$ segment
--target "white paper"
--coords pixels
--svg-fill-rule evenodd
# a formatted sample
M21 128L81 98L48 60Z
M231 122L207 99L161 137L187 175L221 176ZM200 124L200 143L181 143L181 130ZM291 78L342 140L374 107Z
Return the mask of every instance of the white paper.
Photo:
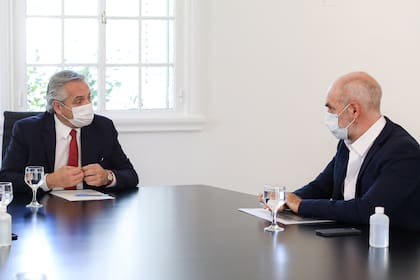
M99 192L94 190L88 189L83 189L79 190L66 190L52 191L51 194L69 201L81 201L100 200L105 200L114 199L114 197L110 195Z
M310 218L306 218L298 216L294 214L290 211L282 211L277 213L277 222L278 222L284 225L299 224L313 224L322 223L335 222L332 220L323 220ZM268 209L258 208L239 208L238 210L245 213L252 215L265 220L270 221L272 220L272 216L270 211Z

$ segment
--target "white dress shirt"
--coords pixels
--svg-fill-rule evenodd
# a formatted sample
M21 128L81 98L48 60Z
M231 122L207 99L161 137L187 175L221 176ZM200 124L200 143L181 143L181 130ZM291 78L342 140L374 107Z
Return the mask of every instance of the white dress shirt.
M350 141L345 141L346 146L349 150L349 158L347 167L347 171L344 183L344 200L349 200L355 198L356 184L359 172L363 162L370 148L375 140L379 135L383 129L386 123L385 117L381 116L362 136L353 143L348 142Z
M55 156L55 160L54 171L64 166L68 165L69 148L71 139L70 132L73 129L65 125L59 120L55 114L54 115L55 126L56 132L56 141ZM80 128L75 128L76 132L77 143L78 149L78 166L81 166L81 156L80 133ZM48 187L46 184L46 177L48 174L45 175L44 186L41 187L46 191L48 191ZM76 189L83 189L83 182L81 182L76 185ZM54 190L63 190L65 187L55 187Z

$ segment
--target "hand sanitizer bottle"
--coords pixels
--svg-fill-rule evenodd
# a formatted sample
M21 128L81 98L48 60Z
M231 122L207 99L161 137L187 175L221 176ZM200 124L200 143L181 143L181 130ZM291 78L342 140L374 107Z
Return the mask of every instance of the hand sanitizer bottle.
M371 215L369 223L370 225L369 243L371 247L381 248L385 248L389 246L389 220L388 216L384 214L384 207L375 207L375 214Z
M3 246L10 246L11 244L11 240L12 236L11 228L12 224L11 223L11 216L6 211L6 206L4 205L0 205L0 247Z

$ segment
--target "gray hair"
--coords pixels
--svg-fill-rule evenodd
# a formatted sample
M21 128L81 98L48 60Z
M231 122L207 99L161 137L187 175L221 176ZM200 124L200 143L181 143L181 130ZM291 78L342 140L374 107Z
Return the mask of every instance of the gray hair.
M65 84L71 81L82 81L87 83L85 76L70 70L65 70L58 72L51 77L47 88L47 92L46 96L47 102L46 110L51 113L55 113L52 105L53 101L57 101L62 102L67 98L67 93L64 88Z

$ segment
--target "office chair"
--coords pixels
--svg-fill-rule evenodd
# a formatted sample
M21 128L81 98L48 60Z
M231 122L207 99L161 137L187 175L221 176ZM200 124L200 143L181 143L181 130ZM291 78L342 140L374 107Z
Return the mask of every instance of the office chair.
M4 111L3 137L2 138L2 159L4 156L7 148L10 141L11 136L14 123L19 120L27 117L36 115L42 112L26 112L8 111Z

